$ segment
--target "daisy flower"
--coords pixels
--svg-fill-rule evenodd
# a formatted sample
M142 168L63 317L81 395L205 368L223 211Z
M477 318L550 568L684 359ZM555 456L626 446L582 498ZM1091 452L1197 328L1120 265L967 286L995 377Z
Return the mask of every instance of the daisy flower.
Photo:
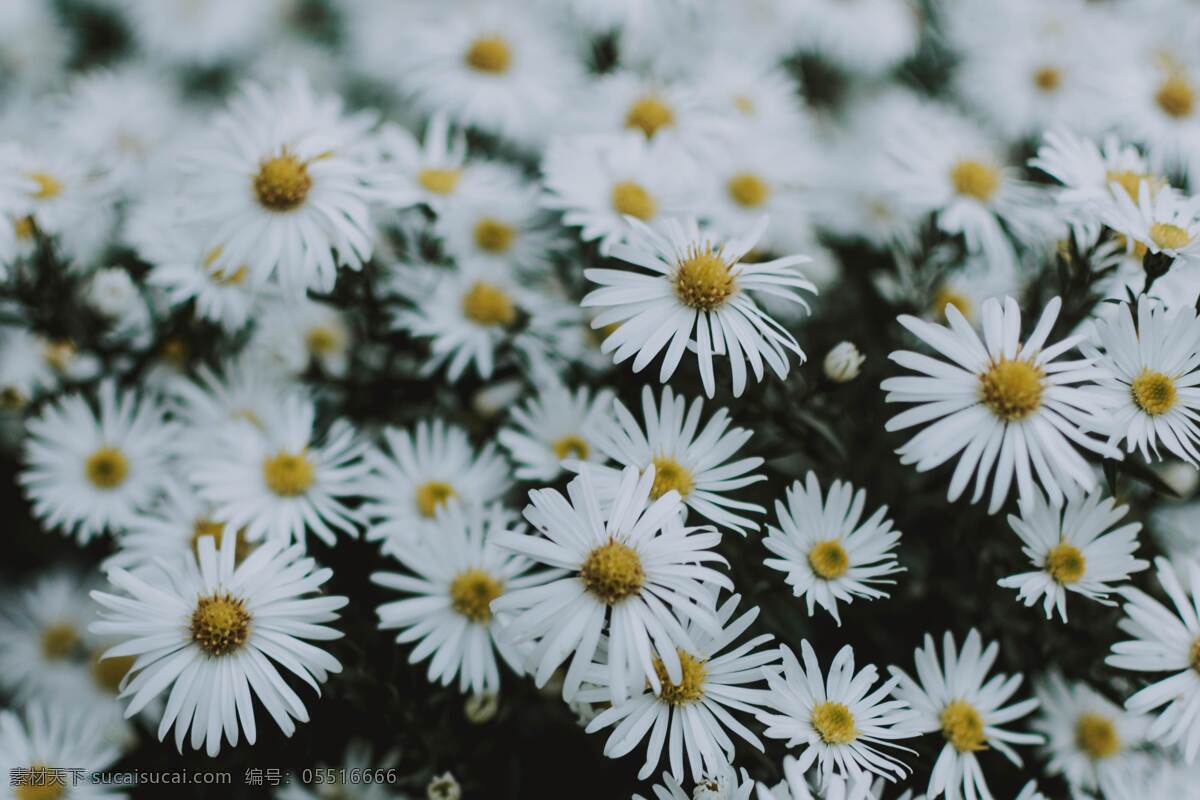
M244 267L251 285L261 286L274 276L288 296L300 299L307 288L327 292L333 288L339 264L357 270L371 255L370 203L385 199L375 182L377 173L367 156L366 138L376 119L371 114L343 115L340 99L318 96L299 74L275 90L247 83L213 124L210 137L194 149L188 162L190 211L189 219L208 228L203 251L219 253L209 266L231 276Z
M80 576L63 570L41 574L29 586L7 591L0 612L0 684L7 694L19 699L52 695L69 689L77 680L81 671L81 658L86 655L87 626L94 614Z
M756 796L757 800L878 800L882 798L883 781L874 777L871 772L863 772L851 782L837 774L815 774L817 787L811 786L798 759L790 755L783 758L784 780L772 788L759 781ZM911 792L905 792L899 800L911 800Z
M1102 209L1102 218L1106 225L1126 238L1127 248L1132 249L1140 245L1151 253L1159 254L1191 264L1200 263L1200 199L1171 191L1152 191L1149 182L1142 182L1135 198L1124 192L1115 193L1113 205Z
M345 375L349 366L354 337L349 319L345 312L329 304L305 299L272 303L262 309L248 350L270 367L286 375L299 376L310 368L316 368L328 376L341 377Z
M501 678L495 653L520 674L520 656L499 635L498 623L491 610L492 601L510 591L539 585L557 576L553 570L527 574L533 563L527 558L499 550L491 541L501 532L524 533L524 525L514 526L509 514L498 505L464 507L453 501L437 511L432 522L418 529L418 536L411 546L390 548L387 552L412 573L376 572L370 576L373 583L414 596L380 605L377 610L381 630L400 629L395 641L401 644L417 643L409 656L409 664L431 657L427 678L448 687L457 674L459 692L498 692Z
M653 465L656 477L650 496L656 499L670 491L678 492L686 509L694 510L713 523L744 534L747 529L758 530L758 523L738 512L766 513L762 506L733 499L725 494L767 479L763 474L747 474L763 465L763 458L755 456L728 461L751 437L753 432L743 428L731 428L727 409L721 408L701 427L703 400L695 397L690 404L668 386L663 388L661 403L656 407L653 389L645 385L642 392L642 425L618 399L613 401L611 415L598 422L594 437L597 447L619 465L615 468L603 466L592 468L602 492L607 495L619 480L620 470L631 466L643 471ZM577 471L576 461L565 465Z
M244 529L244 539L255 543L267 537L304 544L307 530L331 547L336 542L335 530L356 538L357 526L365 522L359 512L347 506L344 499L359 494L358 488L368 469L361 459L366 447L346 420L335 420L322 438L315 431L315 409L312 401L293 395L285 397L261 428L243 420L215 432L217 443L187 459L187 474L201 497L213 505L215 520L235 529Z
M796 5L795 27L805 38L805 44L822 56L850 70L870 75L883 73L915 53L920 35L920 20L917 10L904 0L867 0L850 4L839 3L835 0L804 0Z
M674 682L668 675L663 660L656 655L652 662L661 686L655 691L647 684L640 693L602 710L585 728L589 734L615 725L605 745L604 755L616 759L629 753L649 734L646 759L637 777L644 779L651 775L662 758L663 745L668 743L670 774L677 781L685 779L684 753L694 782L728 767L736 748L726 729L762 752L762 742L729 712L736 711L751 715L761 713L767 692L747 685L763 681L763 667L779 659L775 649L754 651L774 638L769 634L759 634L722 655L750 626L759 614L757 606L733 620L741 596L733 595L717 608L720 635L710 634L694 623L687 625L688 633L698 647L692 650L678 649L677 654L682 667L682 678ZM604 684L604 667L595 666L592 677L597 686L579 692L580 701L602 703L614 697L611 687Z
M93 599L102 606L101 619L90 626L92 632L124 639L105 653L105 658L138 656L119 696L128 701L126 716L132 716L170 687L157 735L161 741L174 725L176 748L181 752L190 727L192 749L204 743L207 755L214 758L220 751L222 733L230 746L236 747L242 734L251 746L257 737L253 700L255 696L287 737L295 731L295 720L308 721L305 705L276 669L276 662L317 691L329 674L342 671L339 661L310 642L338 639L342 634L329 626L349 600L340 596L306 597L330 579L332 571L303 556L302 545L283 546L279 541L268 541L237 566L235 537L226 536L218 552L211 536L200 539L198 557L159 563L159 569L139 577L118 568L108 573L109 581L126 595L91 592Z
M681 500L675 491L652 500L653 466L642 473L631 467L624 470L615 498L604 510L589 467L567 485L567 496L553 489L531 490L524 515L541 536L500 533L494 543L569 574L543 585L510 592L492 603L511 645L528 647L527 668L540 688L564 661L571 659L563 685L563 698L572 702L596 655L602 632L608 631L607 675L604 680L611 702L620 703L645 681L659 694L666 681L677 687L685 679L681 651L695 653L701 650L679 619L690 620L714 637L721 633L709 587L733 588L727 577L705 564L727 562L713 550L721 535L711 528L683 527L679 519Z
M382 158L397 167L397 178L414 198L414 202L421 202L436 212L458 195L465 174L467 151L466 136L461 130L453 133L446 113L439 112L432 115L425 128L423 139L419 144L410 131L393 124L386 124L379 129L378 144Z
M554 236L546 225L549 215L542 209L539 188L516 174L509 175L511 168L493 165L491 171L499 173L488 189L481 189L445 205L440 209L433 228L447 254L460 266L473 268L486 275L538 278L547 270L548 256L555 245Z
M1200 596L1200 563L1188 560L1177 569L1166 559L1160 557L1155 560L1158 583L1171 601L1174 611L1133 586L1123 588L1125 616L1118 625L1132 639L1115 643L1105 663L1116 668L1138 672L1166 673L1170 675L1144 687L1127 699L1125 707L1136 714L1145 714L1165 706L1149 727L1148 737L1166 746L1179 745L1189 764L1193 763L1200 746L1200 623L1197 617L1197 600Z
M1047 771L1063 775L1074 791L1094 791L1109 782L1114 776L1133 770L1143 756L1137 750L1144 745L1148 723L1143 717L1127 712L1082 682L1068 683L1059 672L1052 671L1034 687L1040 703L1040 714L1033 720L1032 727L1046 737Z
M167 455L175 427L165 421L159 403L130 391L119 391L113 381L106 380L100 384L95 408L79 393L70 394L45 407L39 416L28 421L24 452L25 467L18 477L36 515L47 527L63 529L83 543L128 521L135 512L148 506L167 480Z
M515 475L519 480L548 482L554 480L563 470L563 463L566 459L595 464L606 459L605 453L597 447L596 430L608 417L613 401L613 393L607 389L592 394L588 387L582 385L572 392L555 376L537 396L511 411L512 426L501 429L496 437L516 465Z
M141 46L160 58L184 64L208 65L245 54L264 41L274 26L281 24L285 5L277 0L268 0L246 8L237 0L116 0L126 13L122 18L132 27L134 36Z
M780 645L783 667L765 669L770 691L766 704L771 710L758 713L758 721L765 726L765 737L785 740L789 748L804 747L798 758L798 770L803 772L816 762L822 775L836 774L857 783L865 773L879 775L890 781L905 777L909 770L904 764L880 748L908 749L893 742L917 735L911 724L913 713L907 701L886 699L899 682L895 677L874 688L878 678L877 669L871 664L856 673L853 648L847 644L835 656L827 676L823 675L815 653L807 640L801 640L803 667L787 645Z
M633 795L633 800L750 800L755 784L744 768L738 772L731 764L723 764L721 767L705 774L700 780L696 781L692 793L686 791L680 781L676 780L669 772L662 773L660 782L651 787L652 797L646 798L639 794Z
M1080 334L1046 345L1061 305L1060 297L1050 300L1031 334L1021 343L1020 309L1011 297L987 300L981 309L983 340L953 305L945 307L949 327L901 314L899 323L950 361L941 361L913 351L894 351L888 358L921 375L889 378L882 382L887 401L916 405L887 421L886 430L897 431L932 422L897 451L902 461L923 473L959 456L947 494L952 503L961 496L973 472L977 474L973 503L981 498L990 475L993 483L988 513L995 513L1005 501L1015 474L1020 497L1032 497L1036 478L1056 505L1063 503L1063 482L1090 489L1096 484L1093 470L1076 449L1083 448L1110 458L1121 459L1121 451L1083 432L1102 428L1106 398L1092 387L1076 385L1105 375L1092 365L1094 360L1056 361L1085 338Z
M0 406L9 409L20 408L30 401L56 390L62 381L79 382L90 380L100 369L99 361L92 354L81 352L69 340L50 340L20 325L2 325L0 329Z
M165 392L173 417L182 424L184 441L179 447L180 452L193 452L215 446L211 431L223 428L234 422L247 422L260 428L275 416L286 395L295 391L275 374L261 369L251 359L241 357L227 360L213 368L205 364L198 365L194 378L175 378L168 383Z
M467 507L485 505L503 496L511 488L510 467L492 443L476 450L463 429L436 419L420 421L409 431L386 426L382 432L383 446L369 449L365 457L369 472L359 485L359 494L365 498L360 512L370 520L367 532L367 540L409 542L422 525L434 519L437 511L453 499Z
M987 749L996 749L1015 765L1020 766L1022 761L1010 744L1042 744L1041 735L1015 732L998 727L1025 716L1038 707L1038 700L1032 698L1005 706L1022 682L1023 675L997 675L988 680L987 676L999 652L998 644L992 641L985 649L977 629L971 629L960 652L950 631L943 636L943 661L939 661L937 649L932 636L925 634L924 647L914 651L919 683L895 666L888 667L899 683L894 693L918 712L911 724L921 733L940 732L946 741L934 766L927 792L931 799L944 795L950 800L979 797L991 798L976 752Z
M54 798L68 796L74 800L115 800L129 796L103 783L93 783L90 776L94 773L106 771L120 759L120 751L105 739L104 728L107 723L106 717L95 709L71 707L58 703L51 704L35 703L26 707L21 715L9 710L0 710L0 769L7 778L0 796L17 800L47 797Z
M1173 47L1150 36L1143 36L1134 64L1125 64L1120 82L1121 94L1113 100L1113 107L1125 110L1115 121L1132 140L1144 142L1157 165L1170 169L1189 168L1199 152L1195 140L1200 133L1200 72L1197 68L1191 45L1192 28L1180 25L1182 47Z
M1086 344L1081 348L1106 373L1099 381L1101 390L1109 397L1109 444L1116 444L1125 439L1128 453L1138 450L1147 461L1152 449L1157 457L1159 440L1174 455L1194 465L1200 464L1200 431L1196 428L1200 417L1200 345L1200 321L1194 309L1184 307L1168 310L1142 294L1138 300L1136 326L1130 304L1122 303L1114 314L1096 318L1094 322L1098 343L1103 352Z
M654 273L650 275L630 270L587 269L584 276L601 286L584 297L582 306L602 309L591 324L597 330L616 323L618 327L603 340L602 351L613 353L614 364L636 355L632 368L639 373L665 348L659 380L666 383L676 369L686 349L694 347L706 395L712 397L715 391L713 356L728 356L735 397L744 393L748 361L757 381L762 379L764 361L783 380L789 372L788 351L802 363L805 355L792 335L758 306L753 294L760 293L809 308L798 292L817 289L794 268L808 257L795 255L764 262L746 262L741 260L756 244L768 227L765 217L742 237L720 242L710 233L702 233L695 220L668 220L661 233L631 218L633 229L627 243L613 247L614 257Z
M865 489L855 490L849 483L835 480L823 500L817 476L809 471L803 484L795 481L786 491L787 506L777 500L775 506L780 527L769 526L763 545L777 557L763 560L766 566L786 573L786 581L796 597L805 596L809 616L819 604L840 624L837 602L851 603L855 596L871 599L887 597L887 593L873 586L895 583L888 576L902 571L893 552L900 540L900 532L893 529L885 506L879 508L866 521L862 519L866 497Z

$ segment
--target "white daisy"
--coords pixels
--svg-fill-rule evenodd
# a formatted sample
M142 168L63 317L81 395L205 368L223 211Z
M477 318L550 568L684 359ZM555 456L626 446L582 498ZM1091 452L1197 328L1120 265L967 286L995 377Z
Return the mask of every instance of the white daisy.
M727 562L713 550L721 535L711 528L684 528L679 520L680 498L674 491L651 501L654 470L625 469L614 501L603 511L589 466L567 485L567 497L553 489L531 490L524 516L542 536L499 534L494 543L557 569L567 569L567 575L544 585L508 593L493 603L493 611L502 617L503 634L512 645L528 647L527 668L540 688L564 661L571 659L563 684L563 699L573 701L595 658L602 632L609 633L606 684L611 702L620 703L647 680L656 693L661 692L664 679L677 687L685 676L679 650L696 653L701 650L680 620L690 620L714 637L721 633L708 587L733 588L727 577L704 564ZM660 663L657 669L651 652L657 652Z
M356 538L359 525L365 522L358 511L345 505L346 498L356 495L368 468L361 458L366 448L348 421L336 419L322 437L315 430L315 409L312 401L293 394L285 397L260 427L242 420L212 433L216 442L188 459L186 473L202 498L213 505L215 521L243 530L245 539L252 542L273 538L305 544L307 531L329 546L335 545L335 530Z
M913 712L906 701L886 699L899 682L895 677L875 687L879 675L873 664L856 673L853 648L847 645L840 649L831 664L828 676L823 675L814 650L806 639L801 641L803 667L787 645L780 645L783 667L765 669L770 690L767 705L773 710L758 713L758 721L765 726L764 736L785 740L789 748L804 747L798 758L801 773L816 762L822 775L838 774L856 784L866 772L892 781L906 776L910 769L881 747L908 750L893 742L917 735L912 725Z
M276 0L269 0L247 7L237 0L115 0L126 11L124 18L131 26L138 43L157 57L176 62L205 65L246 54L265 40L274 25L280 25L286 4Z
M505 175L513 171L510 167L493 164L489 171L497 175L486 187L458 197L440 207L433 229L440 238L445 252L460 266L474 268L486 275L538 278L547 271L550 253L555 244L554 234L546 225L549 216L542 207L539 189L517 174Z
M1135 54L1135 63L1124 65L1119 82L1120 93L1114 100L1114 107L1124 112L1115 118L1119 126L1131 139L1145 143L1157 167L1174 170L1190 167L1200 150L1195 141L1200 132L1200 70L1196 66L1191 43L1195 30L1185 24L1171 29L1181 41L1181 52L1177 54L1154 34L1148 36L1143 32L1135 44L1140 52Z
M758 782L756 800L881 800L884 781L865 771L851 781L837 774L821 774L819 770L812 770L815 786L806 777L798 759L790 755L783 758L784 781L773 787ZM911 792L905 792L899 800L911 800Z
M755 784L744 768L738 772L731 764L723 764L721 767L705 774L700 780L695 782L693 792L689 793L683 787L668 771L661 774L661 781L650 788L653 793L652 798L646 798L639 794L633 795L633 800L750 800Z
M593 395L587 386L581 386L572 392L555 377L534 397L511 411L512 426L501 429L496 437L516 465L515 476L524 481L552 481L562 472L564 460L576 460L588 463L599 463L607 457L597 444L596 432L603 421L607 419L613 402L613 393L605 388Z
M1147 735L1166 746L1178 745L1191 765L1200 749L1200 623L1197 616L1197 605L1200 600L1200 564L1190 560L1182 563L1178 570L1162 557L1155 559L1158 583L1171 601L1174 611L1135 587L1123 587L1125 616L1118 625L1131 639L1115 643L1105 663L1117 668L1137 672L1172 673L1144 687L1127 699L1125 707L1134 713L1143 714L1165 706L1150 726Z
M711 233L702 232L693 218L682 224L670 219L661 233L631 219L634 229L627 243L613 247L614 257L653 272L653 276L631 270L587 269L584 276L603 287L588 293L581 305L602 308L591 325L597 329L617 323L618 327L603 340L602 351L612 352L615 364L637 354L632 367L638 373L665 348L659 381L669 380L687 348L695 349L705 393L711 398L715 390L713 356L728 356L735 398L745 390L747 360L757 380L762 380L764 361L783 380L789 372L788 351L803 362L805 355L792 335L759 307L753 295L759 292L808 308L799 291L817 291L794 267L809 259L795 255L764 262L741 261L766 231L767 219L763 218L743 236L720 243Z
M349 316L342 310L332 305L307 299L296 301L285 301L272 303L263 307L248 350L269 367L288 375L297 376L314 367L329 376L340 377L345 375L349 366L354 337Z
M23 470L17 478L33 505L33 512L45 525L74 535L81 543L128 522L136 510L147 508L167 479L166 462L174 427L163 419L163 411L156 401L129 391L119 391L112 380L101 382L95 409L81 393L71 393L46 406L39 416L28 421Z
M82 382L94 378L100 367L99 359L89 353L80 352L69 340L50 340L21 325L1 325L0 330L0 406L9 409L21 408L27 403L57 389L61 382Z
M92 596L104 609L101 620L92 624L91 631L125 640L107 651L105 658L137 656L120 696L128 701L127 718L171 687L157 733L160 741L174 725L176 746L181 752L190 727L193 750L203 743L210 758L219 754L222 735L235 748L242 733L251 746L257 739L253 700L255 696L287 737L295 731L294 719L305 723L309 718L302 701L276 669L275 662L317 691L330 674L342 671L339 661L309 641L337 640L342 634L329 626L349 600L340 596L305 597L330 579L332 571L303 556L302 545L283 546L279 541L268 541L235 567L236 538L226 536L218 552L211 536L200 539L198 557L159 563L160 569L139 577L118 568L108 574L109 581L127 595L92 592Z
M766 508L725 495L766 479L763 474L749 474L763 464L763 458L755 456L728 461L751 438L753 431L742 428L730 428L728 409L720 408L701 429L703 400L695 397L690 404L668 386L663 387L661 404L656 407L653 389L645 385L642 392L642 423L618 400L614 400L611 414L597 424L594 434L596 447L617 463L617 467L600 466L592 469L603 495L607 496L619 481L620 470L631 466L643 471L653 465L656 477L650 496L655 499L673 490L680 495L686 508L695 511L713 523L745 534L746 529L758 530L759 524L740 512L763 514ZM565 466L578 471L574 461Z
M1114 192L1114 203L1101 209L1104 223L1124 237L1130 250L1141 244L1151 253L1193 264L1200 264L1200 198L1187 196L1172 190L1153 191L1149 181L1142 181L1135 198L1126 192Z
M1133 770L1143 755L1136 750L1144 745L1148 724L1145 718L1127 712L1083 682L1068 683L1059 672L1052 671L1034 687L1040 702L1040 711L1032 726L1046 737L1047 772L1063 775L1075 791L1094 791L1108 782L1114 775Z
M461 196L460 189L465 177L470 179L466 169L467 147L465 134L460 130L452 133L446 113L438 112L431 117L426 126L423 139L420 145L409 131L394 124L386 124L381 127L378 137L378 145L383 159L396 165L397 178L417 202L421 202L436 211L453 198Z
M242 357L224 361L215 369L203 364L197 367L194 379L177 378L169 382L165 391L173 417L181 422L183 427L179 451L193 453L215 445L212 432L235 422L247 422L260 427L273 418L286 395L296 391L273 373L261 369L250 359Z
M639 693L600 712L585 728L589 734L614 725L605 746L604 755L616 759L629 753L649 734L646 759L637 777L644 779L654 772L667 745L671 776L676 780L685 780L684 753L693 781L701 782L704 775L716 773L733 759L735 746L726 729L762 752L762 742L729 712L760 714L768 695L763 688L747 686L764 681L763 667L778 660L778 653L774 649L754 651L774 638L769 634L760 634L721 655L747 630L760 613L757 607L732 620L741 596L734 594L717 608L717 619L721 627L719 635L710 634L692 622L685 627L698 648L676 651L683 670L681 680L671 681L662 658L655 656L652 663L662 685L655 691L648 685ZM597 684L579 691L579 701L599 703L610 701L615 694L605 683L605 668L597 664L585 680Z
M1149 461L1151 449L1157 457L1159 440L1174 455L1195 465L1200 462L1200 432L1197 428L1200 413L1200 321L1194 309L1178 308L1170 311L1143 295L1138 299L1136 328L1130 305L1121 304L1116 314L1098 318L1094 321L1098 342L1104 353L1086 345L1082 348L1087 355L1098 358L1097 365L1107 373L1099 382L1103 391L1110 396L1110 445L1125 440L1128 453L1137 450Z
M87 625L94 616L94 610L86 595L86 582L78 575L65 571L41 574L28 586L8 591L0 608L0 684L7 694L21 700L63 692L72 687L79 678L81 657L86 656Z
M1041 600L1047 619L1051 619L1056 608L1063 622L1067 622L1066 607L1068 590L1106 605L1116 605L1107 597L1114 589L1112 583L1126 581L1131 573L1146 569L1150 563L1133 557L1141 524L1134 522L1113 528L1128 512L1128 506L1117 506L1114 500L1096 489L1087 494L1073 492L1064 507L1048 504L1039 491L1020 501L1021 516L1008 515L1008 522L1024 545L1023 552L1037 570L1000 579L999 586L1018 589L1018 598L1028 607Z
M510 514L498 505L464 507L453 500L438 510L432 522L420 527L414 541L403 547L392 547L386 552L414 573L373 572L372 583L415 596L378 606L379 626L382 630L400 629L395 639L399 644L417 643L407 659L413 664L430 657L427 679L449 686L457 674L459 692L497 692L501 686L496 651L513 670L521 674L520 656L499 635L498 624L490 609L492 601L510 591L541 584L557 576L555 570L527 574L533 562L497 548L492 541L501 531L524 535L524 525L514 525Z
M830 0L801 0L795 11L796 29L804 38L805 44L822 56L848 69L870 75L877 75L895 66L915 53L920 35L920 20L917 9L905 0L865 0L848 4Z
M990 475L993 481L989 513L995 513L1005 501L1015 474L1020 497L1032 497L1036 478L1056 505L1063 501L1062 481L1089 489L1096 484L1093 470L1077 451L1078 446L1116 460L1122 452L1082 432L1102 428L1105 398L1092 387L1076 385L1104 375L1090 360L1055 361L1085 338L1079 334L1047 346L1046 342L1062 304L1057 296L1047 304L1033 332L1021 343L1020 309L1012 298L986 300L981 313L983 340L952 304L945 308L949 326L938 325L906 315L898 317L899 323L950 360L942 361L911 351L894 351L888 358L922 375L890 378L882 382L887 401L916 404L887 422L886 431L897 431L932 422L897 451L903 464L915 464L918 471L928 471L960 455L946 496L953 502L962 494L973 472L977 474L973 503L981 498Z
M382 431L383 447L368 449L365 459L370 471L361 481L358 493L366 499L360 510L371 521L367 531L367 540L410 542L420 526L434 518L437 511L453 498L465 506L483 506L504 495L510 488L509 466L492 443L476 450L464 430L437 419L420 421L409 431L386 426Z
M128 797L110 785L91 781L93 773L104 772L118 761L121 753L103 736L107 718L95 709L72 707L57 703L37 703L27 706L21 715L9 710L0 710L0 771L6 776L0 794L6 800L28 800L32 798L53 798L69 796L73 800L113 800Z
M1033 698L1004 706L1021 685L1023 675L997 675L988 680L987 676L999 652L998 643L992 642L984 649L978 630L971 629L961 650L957 650L953 635L947 631L943 638L943 661L939 660L933 637L926 633L924 647L914 651L919 683L895 666L888 668L899 681L895 695L907 702L918 712L912 723L921 733L939 732L947 740L933 768L928 791L930 799L945 795L948 800L991 797L976 752L988 749L996 749L1015 765L1020 766L1022 761L1010 744L1039 744L1044 741L1040 735L1015 732L998 727L1025 716L1038 707L1038 700Z
M849 604L855 596L871 599L887 597L887 592L873 586L895 583L888 576L902 571L893 552L900 539L900 532L893 529L891 520L886 518L887 506L882 506L867 520L862 520L867 492L836 479L823 500L817 476L809 471L803 484L796 480L786 491L787 506L776 500L775 508L780 527L769 526L763 545L777 557L763 560L766 566L786 573L786 583L791 586L796 597L805 596L809 616L817 605L827 610L839 625L838 600Z

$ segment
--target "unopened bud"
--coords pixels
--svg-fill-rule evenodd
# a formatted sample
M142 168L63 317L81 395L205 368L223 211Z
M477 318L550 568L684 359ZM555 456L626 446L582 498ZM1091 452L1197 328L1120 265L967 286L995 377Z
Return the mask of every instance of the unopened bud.
M826 355L823 364L823 371L827 378L836 383L845 383L853 380L859 376L861 367L865 360L865 356L861 354L855 345L848 341L843 341L833 347Z

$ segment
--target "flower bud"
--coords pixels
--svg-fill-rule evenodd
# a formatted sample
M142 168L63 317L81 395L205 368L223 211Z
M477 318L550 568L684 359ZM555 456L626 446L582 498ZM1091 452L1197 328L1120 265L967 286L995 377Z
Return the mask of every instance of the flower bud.
M854 380L860 373L861 366L864 362L865 358L853 343L848 341L843 341L833 347L826 355L823 364L823 370L826 377L836 383L844 383Z

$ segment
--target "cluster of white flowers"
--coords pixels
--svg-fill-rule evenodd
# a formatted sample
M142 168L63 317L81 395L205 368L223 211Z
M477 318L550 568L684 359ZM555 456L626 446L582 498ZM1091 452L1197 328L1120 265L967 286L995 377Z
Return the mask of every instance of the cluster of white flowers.
M557 0L316 0L4 0L0 27L0 423L13 520L29 519L75 548L71 557L0 566L0 763L19 800L47 796L61 770L103 770L140 747L202 750L209 758L257 743L263 711L291 738L354 649L354 669L387 679L346 632L387 641L435 685L468 697L467 716L486 723L513 682L528 681L616 759L634 754L653 800L993 799L984 768L1002 771L1007 798L1193 797L1200 772L1200 505L1163 499L1196 491L1200 435L1200 18L1191 0ZM956 515L1005 567L959 607L922 603L916 620L903 605L939 591L926 558L909 559L908 540L948 537ZM1003 618L1019 619L1027 640L1064 627L1112 652L1085 667L1051 650L1017 661ZM431 762L420 779L430 798L500 797L498 787L460 782ZM370 770L400 762L354 743L342 766ZM335 574L347 548L368 564L358 585ZM122 54L89 26L102 18L121 32ZM114 797L116 789L84 782L69 796ZM322 730L341 753L353 732ZM901 658L886 641L911 627Z

